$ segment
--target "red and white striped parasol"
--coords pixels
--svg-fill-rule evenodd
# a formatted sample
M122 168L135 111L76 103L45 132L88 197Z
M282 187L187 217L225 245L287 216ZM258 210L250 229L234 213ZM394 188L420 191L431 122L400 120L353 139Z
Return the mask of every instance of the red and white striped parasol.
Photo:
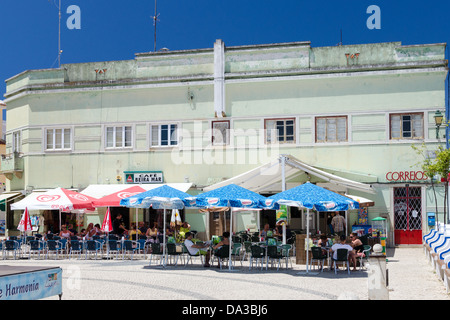
M102 225L101 230L108 233L112 231L112 227L111 216L109 207L108 206Z
M28 210L26 207L24 212L17 228L20 232L32 231L32 227L31 220Z

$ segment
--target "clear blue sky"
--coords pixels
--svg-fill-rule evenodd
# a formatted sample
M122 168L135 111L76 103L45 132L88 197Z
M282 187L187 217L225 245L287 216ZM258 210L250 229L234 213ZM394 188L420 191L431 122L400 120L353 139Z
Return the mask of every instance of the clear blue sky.
M450 1L442 0L417 1L387 0L323 1L283 0L276 1L260 0L158 0L157 49L164 47L174 50L201 48L211 48L216 39L223 39L226 46L302 41L311 41L312 47L337 45L340 41L340 30L343 30L343 44L352 44L400 41L404 44L450 43ZM151 18L154 14L154 0L62 0L62 63L69 63L133 59L135 53L153 51L154 26ZM6 90L4 80L25 70L57 67L58 29L58 17L57 0L0 0L0 37L1 41L0 60L0 100ZM81 11L81 30L69 30L65 24L71 15L65 12L70 5L77 5ZM370 5L377 5L381 10L381 29L369 30L365 23L370 16L366 11Z

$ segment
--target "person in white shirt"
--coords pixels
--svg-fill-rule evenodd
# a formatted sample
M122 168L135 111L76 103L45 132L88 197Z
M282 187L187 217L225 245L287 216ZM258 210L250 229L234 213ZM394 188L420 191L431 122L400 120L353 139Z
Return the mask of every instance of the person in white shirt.
M349 254L352 253L354 249L353 248L351 245L345 243L346 241L346 237L345 235L341 235L340 238L340 243L338 243L334 244L331 248L331 250L333 253L333 259L337 259L337 250L340 249L347 249L349 253L348 257L348 261L350 265L351 261L351 256L353 255ZM355 271L356 269L357 268L352 269Z
M204 255L205 257L205 262L204 267L210 267L209 260L210 262L211 253L209 249L209 244L207 243L200 245L195 244L192 242L193 234L194 233L188 232L185 235L185 239L184 243L187 249L191 255L195 255L197 254Z

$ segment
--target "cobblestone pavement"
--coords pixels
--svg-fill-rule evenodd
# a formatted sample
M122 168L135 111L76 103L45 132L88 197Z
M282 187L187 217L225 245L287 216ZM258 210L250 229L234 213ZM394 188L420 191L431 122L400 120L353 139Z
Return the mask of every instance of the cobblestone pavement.
M302 275L298 271L304 271L306 266L293 264L289 269L249 270L247 261L242 268L238 262L236 271L227 271L216 268L203 268L197 259L185 268L181 266L169 266L165 269L150 264L148 259L132 260L86 260L82 259L40 260L35 259L27 260L0 260L0 264L9 265L58 266L63 269L63 300L87 299L92 300L121 300L125 299L138 300L221 300L225 299L238 300L331 300L348 298L364 300L368 299L367 271L354 271L349 275L342 270L336 275L326 269L318 274ZM401 300L417 299L422 300L449 300L450 296L446 292L443 282L436 275L426 259L422 248L397 248L388 250L388 260L390 299ZM50 296L51 301L59 298Z

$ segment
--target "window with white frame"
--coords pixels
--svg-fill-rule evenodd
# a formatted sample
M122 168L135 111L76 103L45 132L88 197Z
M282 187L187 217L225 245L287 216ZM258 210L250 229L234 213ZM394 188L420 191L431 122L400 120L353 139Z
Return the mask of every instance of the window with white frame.
M173 123L167 124L150 125L150 135L151 147L160 146L174 146L178 145L178 124Z
M127 148L132 147L132 126L111 126L106 128L106 149L116 149Z
M423 113L412 113L408 114L390 114L390 139L421 139L424 137L423 122Z
M334 117L316 117L316 142L342 142L347 141L347 116L338 116Z
M53 128L51 129L46 129L46 134L45 149L49 151L70 150L71 148L71 128Z
M266 141L267 144L276 143L295 143L295 118L290 118L288 119L265 119Z
M13 140L12 141L12 152L15 153L20 153L22 148L21 145L21 131L14 131L12 135Z

